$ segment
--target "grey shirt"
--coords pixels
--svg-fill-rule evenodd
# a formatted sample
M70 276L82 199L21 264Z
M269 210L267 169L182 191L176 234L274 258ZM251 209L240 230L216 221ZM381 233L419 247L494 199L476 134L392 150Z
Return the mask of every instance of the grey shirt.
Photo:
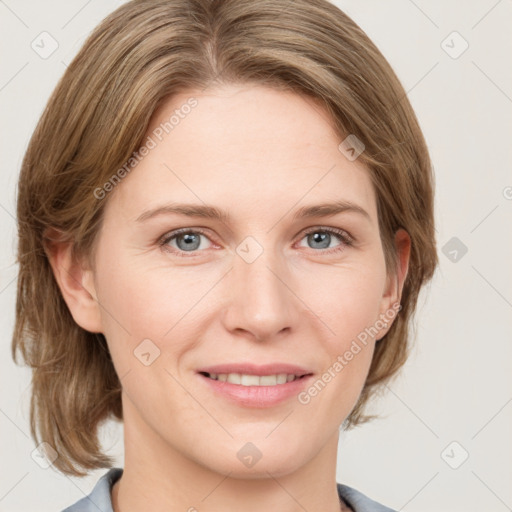
M111 492L113 484L120 478L123 472L123 468L112 468L100 478L93 489L90 494L65 509L61 512L113 512L111 497ZM355 512L397 512L372 500L360 492L350 487L338 483L337 486L340 501L342 501Z

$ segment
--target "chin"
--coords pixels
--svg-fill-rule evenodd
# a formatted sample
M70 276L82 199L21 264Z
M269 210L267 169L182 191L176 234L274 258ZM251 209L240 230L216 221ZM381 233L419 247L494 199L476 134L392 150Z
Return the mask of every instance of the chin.
M246 467L237 460L226 464L225 462L210 468L218 473L227 475L229 472L229 477L235 479L249 479L256 480L269 478L269 474L273 477L282 477L293 473L299 469L306 462L298 460L293 454L289 457L278 458L274 457L270 460L263 461L263 458L252 467Z
M210 453L208 460L204 460L205 452L199 454L202 458L197 461L211 471L226 475L229 474L230 478L241 479L260 479L269 478L269 473L274 477L281 477L293 473L302 467L310 458L314 457L314 453L309 454L310 450L306 449L303 443L291 443L288 447L279 442L271 443L262 441L261 443L248 441L242 442L236 441L222 447L220 452Z

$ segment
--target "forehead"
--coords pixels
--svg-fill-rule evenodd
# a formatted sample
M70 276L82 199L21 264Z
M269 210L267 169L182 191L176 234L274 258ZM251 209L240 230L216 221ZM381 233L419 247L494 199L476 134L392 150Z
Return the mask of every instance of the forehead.
M321 201L341 199L359 204L375 215L375 195L367 169L357 161L350 161L337 149L342 139L334 130L328 114L318 103L304 96L260 86L225 86L205 91L189 90L167 99L154 114L144 140L153 146L117 187L112 201L132 218L149 206L168 201L219 204L225 209L245 209L256 208L261 212L262 205L266 205L265 211L284 210L317 200Z

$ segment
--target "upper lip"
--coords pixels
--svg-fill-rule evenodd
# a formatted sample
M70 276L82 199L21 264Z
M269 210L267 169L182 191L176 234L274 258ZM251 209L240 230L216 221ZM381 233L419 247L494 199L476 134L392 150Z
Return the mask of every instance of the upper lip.
M235 373L242 374L263 376L281 374L292 374L298 376L298 377L311 374L312 372L302 367L295 365L277 362L268 364L258 365L250 363L232 363L222 364L199 368L197 371L198 373L221 374L226 374Z

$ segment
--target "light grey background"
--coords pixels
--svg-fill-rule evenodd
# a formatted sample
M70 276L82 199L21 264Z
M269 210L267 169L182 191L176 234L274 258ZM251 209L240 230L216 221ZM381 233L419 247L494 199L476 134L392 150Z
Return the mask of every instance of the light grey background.
M440 269L420 302L414 352L400 376L374 408L384 418L341 436L337 479L400 511L512 511L512 388L511 384L512 362L512 224L512 98L512 1L400 0L340 0L335 2L366 31L395 68L417 113L431 151L436 173L436 208ZM0 227L3 239L0 249L0 329L2 336L0 359L0 511L57 512L87 494L105 470L98 471L83 479L72 479L38 465L30 456L35 447L29 435L28 417L30 370L15 366L10 357L10 341L13 327L17 268L14 261L16 243L15 214L16 181L27 142L53 88L86 37L101 19L123 2L92 0L46 1L0 0L0 37L3 53L0 77L1 134ZM111 422L104 430L105 447L123 467L122 426ZM46 30L59 44L55 52L44 60L30 47L33 41L43 47L40 34Z

